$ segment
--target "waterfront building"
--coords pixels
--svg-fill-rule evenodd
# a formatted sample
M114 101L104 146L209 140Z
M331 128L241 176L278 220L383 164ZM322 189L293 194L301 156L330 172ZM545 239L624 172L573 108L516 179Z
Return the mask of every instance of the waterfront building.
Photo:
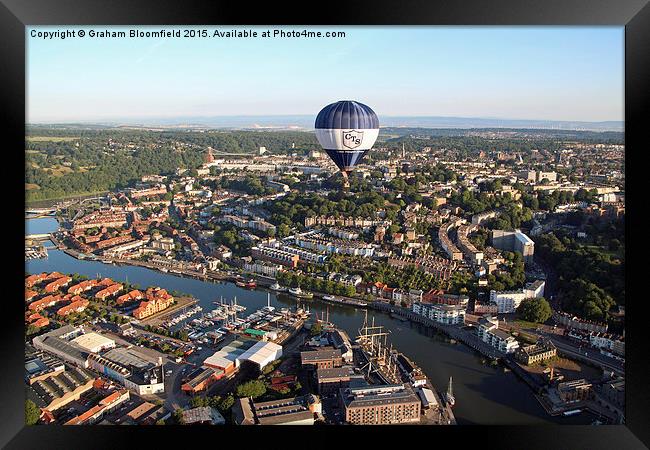
M159 289L148 288L145 295L146 300L141 302L137 308L133 312L133 316L137 319L143 319L148 317L167 308L173 304L174 298L168 294L166 290L158 288Z
M477 332L480 339L503 353L511 353L515 352L519 345L515 338L508 333L498 328L498 319L490 316L486 316L479 319L478 324L479 324Z
M549 340L544 340L535 344L523 346L516 349L515 354L515 358L519 361L527 365L538 363L554 357L557 355L557 350L553 343Z
M253 258L293 268L297 267L300 259L299 255L280 249L269 247L252 247L251 252Z
M254 364L260 371L270 363L278 359L282 356L282 346L273 342L267 341L258 341L252 346L239 356L236 358L235 363L238 368L243 362Z
M237 339L222 348L211 356L205 359L202 366L222 370L224 375L229 375L235 372L238 365L236 362L237 358L259 341L252 339ZM221 376L220 375L217 371L217 376Z
M450 325L455 325L464 324L466 311L466 307L461 305L434 304L430 304L419 302L414 302L412 305L412 311L417 314L428 318L438 323Z
M251 273L260 274L267 277L276 278L279 272L284 271L283 265L276 263L274 264L262 261L244 262L244 270Z
M45 286L44 291L47 293L52 293L57 291L61 288L67 286L72 280L72 278L67 276L63 276L61 277L56 279Z
M421 409L421 401L411 388L406 385L382 385L380 386L350 387L339 390L339 397L346 422L356 425L376 425L395 424L419 422Z
M119 292L123 289L122 285L118 283L115 283L99 291L95 296L96 299L101 300L105 300L105 299L114 295Z

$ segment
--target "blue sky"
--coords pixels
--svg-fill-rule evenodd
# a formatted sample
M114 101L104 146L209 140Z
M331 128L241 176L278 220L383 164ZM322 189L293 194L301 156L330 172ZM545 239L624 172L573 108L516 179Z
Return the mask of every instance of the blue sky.
M49 40L30 36L30 30L45 31L66 30L60 27L33 27L27 29L27 121L32 122L94 121L152 117L250 115L316 114L323 105L342 99L356 99L371 106L378 114L389 116L443 116L586 121L623 120L624 90L624 27L307 27L311 31L346 31L346 38L256 38L252 39L202 38L56 38ZM128 30L134 27L79 26L69 30ZM227 26L205 26L209 33L234 29ZM276 27L251 27L260 33ZM140 27L144 30L157 30L161 27ZM164 27L169 30L184 27Z

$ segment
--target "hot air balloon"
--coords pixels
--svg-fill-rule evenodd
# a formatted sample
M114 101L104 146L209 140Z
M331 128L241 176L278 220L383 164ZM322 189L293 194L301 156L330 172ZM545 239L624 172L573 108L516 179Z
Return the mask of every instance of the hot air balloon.
M361 103L354 101L345 100L330 104L323 108L316 117L315 126L317 139L328 155L341 171L344 178L344 186L349 187L348 174L361 160L366 153L371 149L377 138L379 130L379 122L376 114L371 108Z

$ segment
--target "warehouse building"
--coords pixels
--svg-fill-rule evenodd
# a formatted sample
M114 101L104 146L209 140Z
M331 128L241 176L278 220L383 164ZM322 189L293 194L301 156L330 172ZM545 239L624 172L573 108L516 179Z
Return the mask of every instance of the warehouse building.
M242 398L237 400L234 405L232 411L234 423L238 425L314 425L314 414L320 414L322 410L322 406L318 397L309 393L305 396L254 403L251 398Z
M208 358L203 362L203 366L222 370L226 376L233 374L238 366L236 362L237 358L243 354L259 341L248 339L237 339L228 344Z
M80 368L72 367L60 372L53 372L47 377L35 381L27 387L27 398L31 399L39 408L46 409L50 411L54 411L75 400L79 399L81 395L89 390L93 388L94 377L87 371Z
M267 365L273 361L280 358L282 355L282 346L272 342L259 341L238 357L236 359L236 366L239 367L244 361L256 365L261 370Z
M140 395L160 393L164 392L164 381L162 364L161 360L156 363L149 360L147 356L138 352L134 349L122 348L114 348L102 355L93 354L88 357L90 368L122 384L127 388Z
M225 373L220 369L215 369L208 367L200 367L188 375L186 381L182 384L181 389L188 394L192 395L204 391L216 381L223 377Z
M92 333L87 333L77 337L70 342L72 342L91 353L98 353L104 350L115 348L116 344L115 341L108 338L97 333L91 332Z

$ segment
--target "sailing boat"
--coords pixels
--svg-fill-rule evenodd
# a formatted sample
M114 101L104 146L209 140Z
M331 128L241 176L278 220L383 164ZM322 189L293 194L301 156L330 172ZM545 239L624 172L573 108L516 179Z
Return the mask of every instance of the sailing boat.
M273 312L275 309L275 307L271 306L270 301L270 293L267 293L267 306L263 307L262 309L266 310L264 311Z
M446 393L446 401L449 406L453 407L455 404L455 398L453 394L452 382L452 378L450 375L450 378L447 392Z

